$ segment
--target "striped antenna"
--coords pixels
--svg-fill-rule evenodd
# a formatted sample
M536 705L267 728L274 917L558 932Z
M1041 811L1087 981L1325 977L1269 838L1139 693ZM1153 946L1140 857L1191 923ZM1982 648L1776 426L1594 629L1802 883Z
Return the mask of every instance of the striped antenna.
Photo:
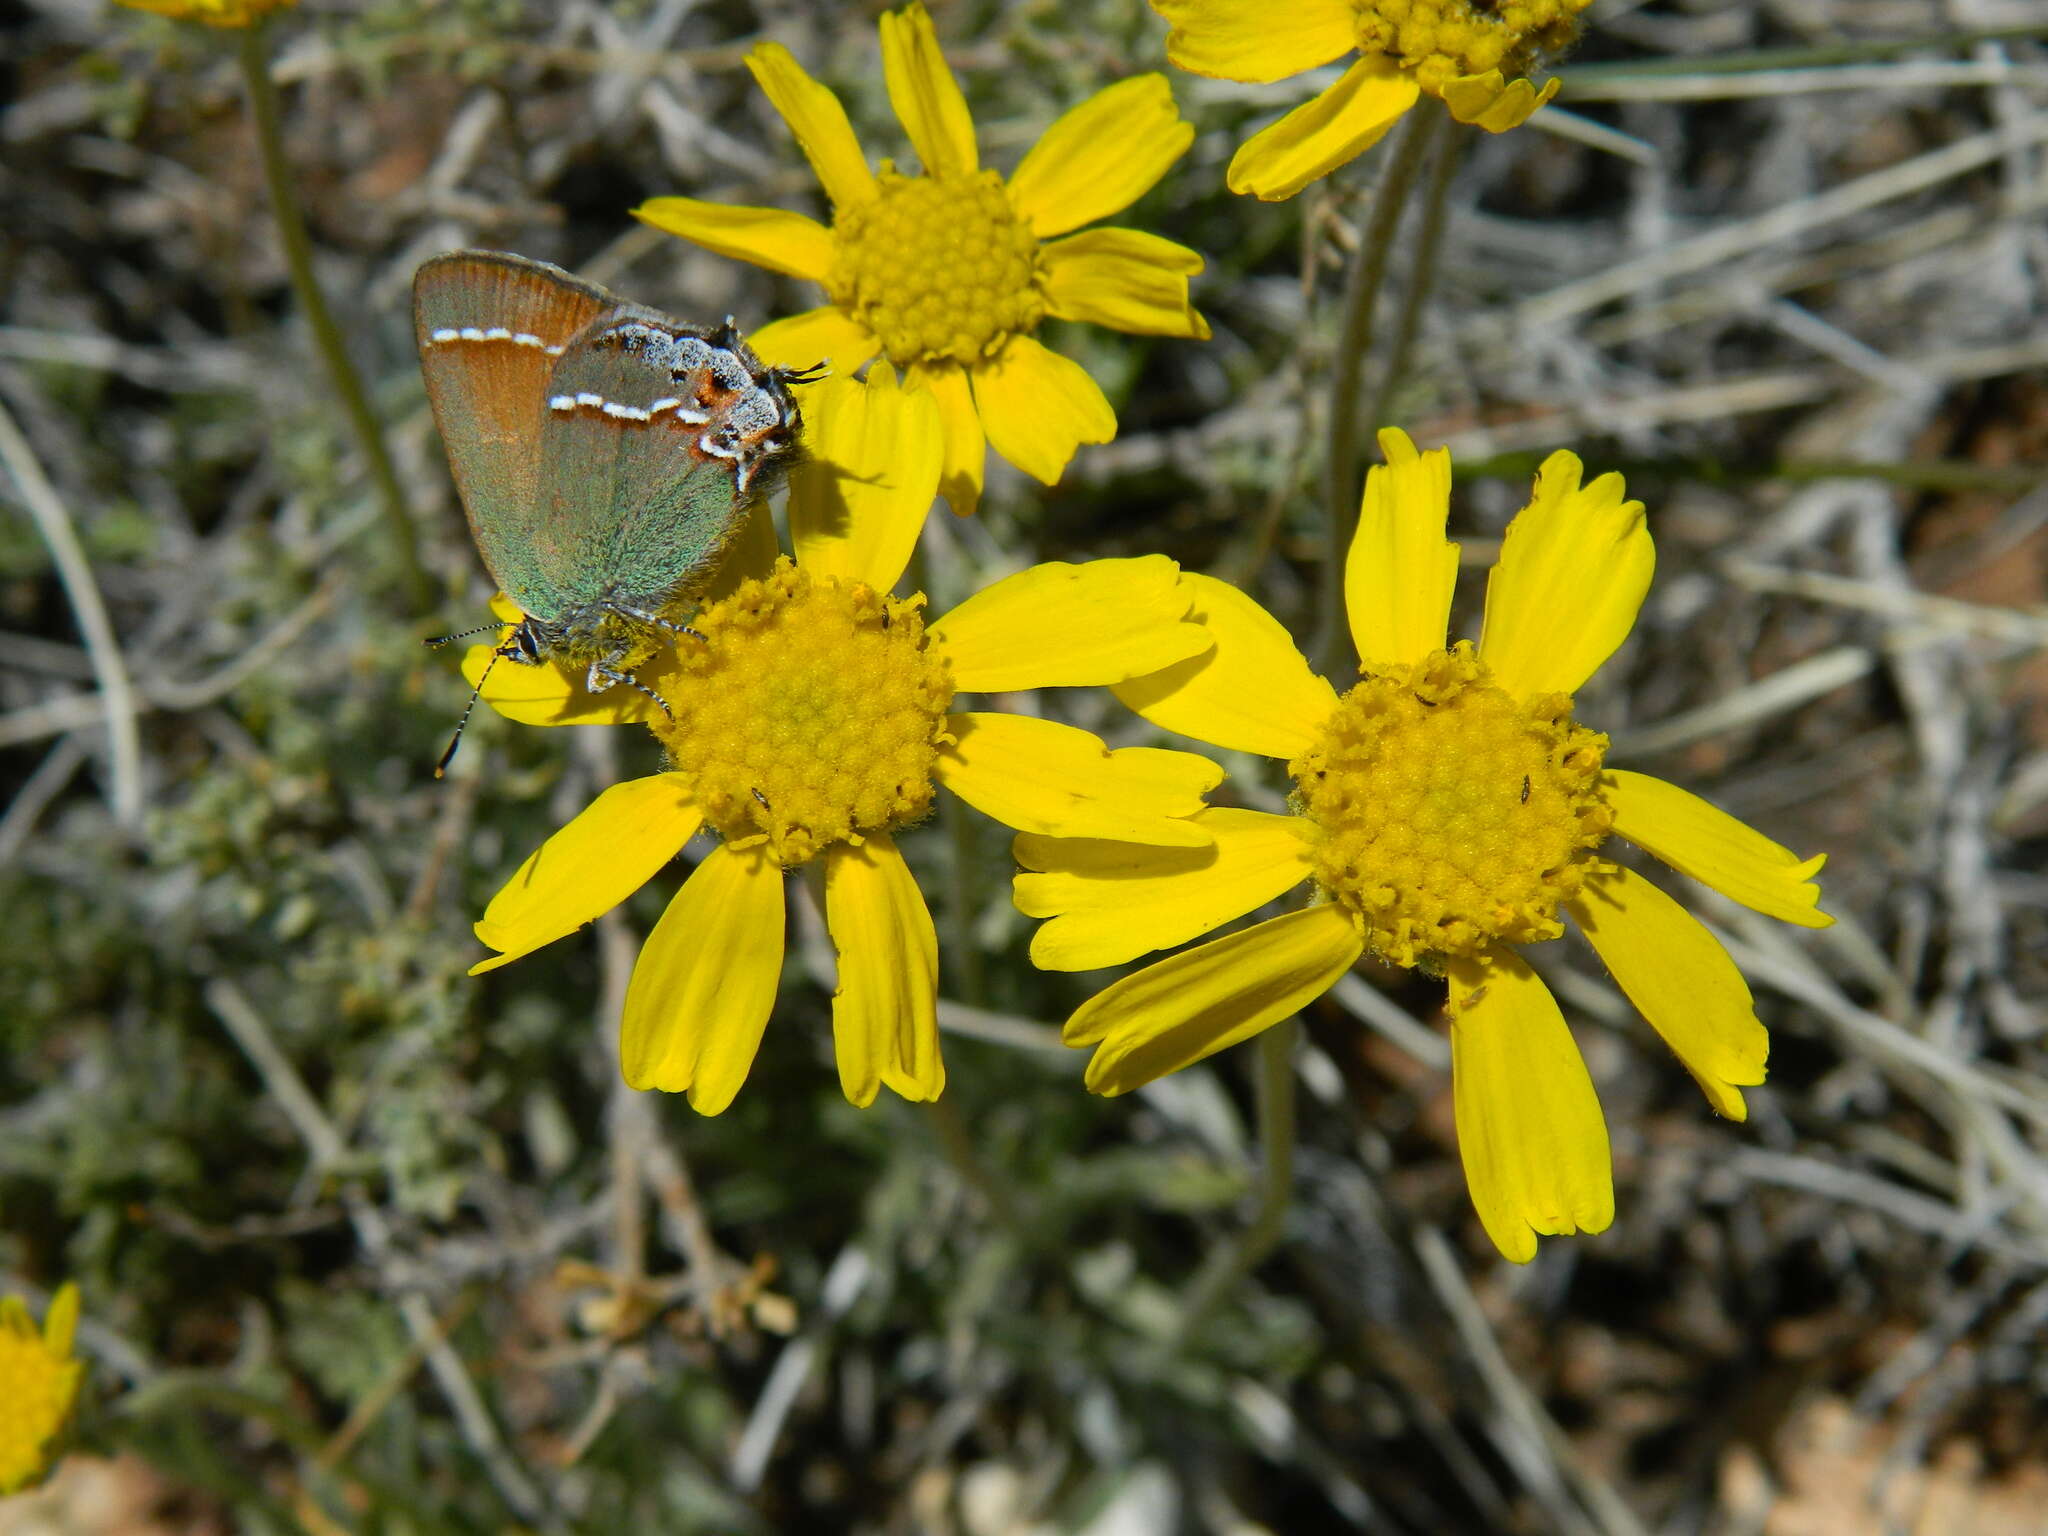
M462 736L483 688L498 660L516 653L509 644L494 650L467 703L450 742L434 767L434 777L438 780L442 778L456 753ZM462 638L458 636L441 637L443 641ZM473 634L482 631L465 632Z

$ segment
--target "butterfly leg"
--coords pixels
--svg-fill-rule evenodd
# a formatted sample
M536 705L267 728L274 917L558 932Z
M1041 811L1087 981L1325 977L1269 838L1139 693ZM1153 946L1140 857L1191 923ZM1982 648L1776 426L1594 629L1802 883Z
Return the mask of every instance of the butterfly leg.
M703 635L687 625L672 621L655 614L614 602L607 602L603 605L610 611L633 619L652 624L676 634L688 635L702 643L708 643Z
M673 718L673 711L659 694L630 674L619 671L610 664L612 657L592 663L586 679L586 689L593 694L604 692L614 683L622 683L635 689L657 704L665 714Z

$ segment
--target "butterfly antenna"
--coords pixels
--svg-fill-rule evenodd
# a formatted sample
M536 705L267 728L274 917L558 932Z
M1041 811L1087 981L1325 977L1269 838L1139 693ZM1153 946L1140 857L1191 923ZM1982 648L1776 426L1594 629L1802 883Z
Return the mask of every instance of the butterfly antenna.
M498 660L512 653L508 648L500 648L494 650L467 703L449 744L434 767L434 777L438 780L442 778L456 753L462 736L483 688ZM461 638L458 636L450 636L445 639Z
M422 644L429 648L437 648L448 643L481 634L494 632L503 628L502 622L495 622L491 624L465 631L423 639Z

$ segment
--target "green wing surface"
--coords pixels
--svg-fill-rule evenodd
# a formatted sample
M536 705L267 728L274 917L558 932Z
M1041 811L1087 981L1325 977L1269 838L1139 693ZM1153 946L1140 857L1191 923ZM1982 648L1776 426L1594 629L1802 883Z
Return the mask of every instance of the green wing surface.
M525 611L547 620L557 616L569 594L549 580L533 549L541 505L541 465L550 376L579 333L619 303L612 295L551 265L497 252L461 251L430 259L416 273L413 293L416 334L427 391L475 543L494 581Z
M604 598L653 613L695 595L710 579L738 524L733 461L703 453L699 442L717 426L707 399L714 348L704 332L629 304L580 336L553 371L542 438L540 509L533 545L545 579L590 601Z

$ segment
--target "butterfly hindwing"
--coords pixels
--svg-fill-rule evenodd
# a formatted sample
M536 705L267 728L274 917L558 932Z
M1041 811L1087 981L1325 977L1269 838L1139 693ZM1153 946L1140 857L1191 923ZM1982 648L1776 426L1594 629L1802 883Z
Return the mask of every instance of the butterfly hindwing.
M717 334L626 304L579 334L552 372L541 435L539 513L533 539L537 560L549 581L654 613L697 595L713 575L745 508L739 476L745 401L762 389L747 367L753 360Z

